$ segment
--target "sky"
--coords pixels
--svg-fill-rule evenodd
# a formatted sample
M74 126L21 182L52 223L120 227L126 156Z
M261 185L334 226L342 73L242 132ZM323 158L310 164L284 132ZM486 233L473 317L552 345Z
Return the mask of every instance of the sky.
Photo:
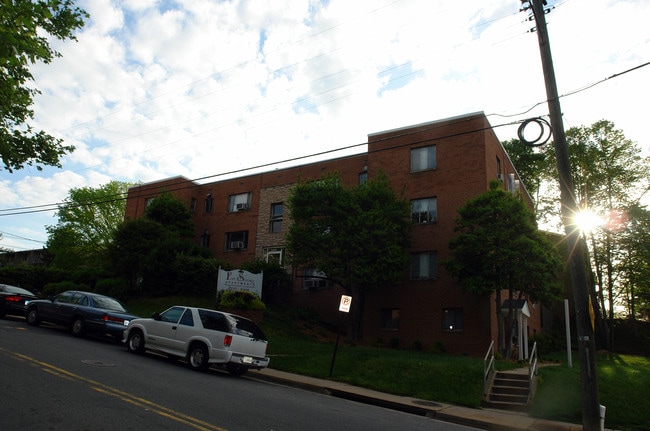
M201 183L366 151L367 134L481 111L486 114L500 141L516 138L518 123L528 118L549 115L537 36L519 0L234 0L80 0L77 5L91 14L84 27L76 33L77 41L50 41L63 57L33 67L34 85L43 93L35 98L33 125L77 148L61 160L62 168L25 168L11 173L0 169L0 246L18 251L42 248L47 240L46 226L57 225L56 207L73 188L102 186L112 180L146 183L180 175ZM650 132L645 104L650 97L650 41L650 0L549 0L548 30L565 129L590 125L605 118L641 147L644 156L650 154Z

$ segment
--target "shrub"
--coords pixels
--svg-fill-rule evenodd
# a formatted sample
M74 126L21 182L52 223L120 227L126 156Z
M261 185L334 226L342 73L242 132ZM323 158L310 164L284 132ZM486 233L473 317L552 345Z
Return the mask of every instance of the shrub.
M265 304L261 301L259 297L251 292L245 291L222 291L218 293L217 303L218 307L222 309L251 310L265 310L266 308Z

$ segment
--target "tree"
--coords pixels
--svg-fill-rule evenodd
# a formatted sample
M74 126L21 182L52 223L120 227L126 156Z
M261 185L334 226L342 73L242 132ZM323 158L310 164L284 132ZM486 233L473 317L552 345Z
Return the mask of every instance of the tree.
M555 168L555 160L553 154L538 148L526 145L516 138L503 142L504 148L522 180L524 185L535 203L535 211L538 222L552 220L553 218L558 219L557 214L557 203L559 199L559 193L548 193L548 183L551 179L550 174Z
M639 255L631 247L637 250L643 245L638 241L629 241L636 217L640 217L644 211L633 211L638 207L642 197L648 192L650 176L650 159L640 157L641 150L635 143L626 138L621 130L616 129L611 121L601 120L591 125L572 128L566 131L571 168L578 206L582 212L592 213L594 219L599 219L600 223L584 230L583 234L588 246L593 288L590 295L603 345L609 349L613 349L613 337L612 326L617 306L630 299L628 294L636 287L630 285L628 274L641 272L642 268L635 269L629 265L642 264L642 260L631 257ZM557 189L557 170L555 164L545 165L539 175L545 195L551 197L557 220L560 207L560 201ZM524 159L518 160L515 149L514 163L519 172L528 172L520 166L529 162ZM548 158L553 159L553 148L550 144L542 150ZM641 279L635 278L638 288L642 287ZM526 184L532 179L523 177ZM540 212L538 216L543 219L544 214Z
M398 197L384 173L379 173L376 177L363 184L347 187L342 185L337 175L328 176L319 180L300 182L293 190L289 198L288 205L292 221L287 237L287 247L291 254L294 265L319 271L328 279L340 285L348 295L353 296L352 335L354 339L360 338L365 296L371 290L393 286L400 280L409 261L406 250L410 242L410 204L405 199Z
M112 181L96 188L84 187L71 189L68 196L58 208L57 215L59 220L56 226L47 226L48 238L46 246L53 259L52 264L58 267L70 269L86 266L98 266L104 259L106 250L113 237L114 232L124 219L126 200L126 192L131 184L124 182Z
M194 242L194 228L188 208L179 200L166 192L154 198L145 209L144 217L124 222L116 231L108 253L110 264L115 272L128 281L130 295L142 294L156 296L162 296L182 293L189 294L203 294L216 289L218 262L213 258L209 249L197 246Z
M289 292L290 286L290 276L282 265L276 261L266 261L260 258L258 258L240 265L240 269L246 270L252 273L258 274L263 272L262 297L263 302L268 303L279 300L278 297L283 293Z
M457 210L460 216L456 221L455 231L459 234L450 241L450 258L445 264L447 271L458 280L464 290L479 295L495 295L498 326L498 347L508 357L510 353L511 343L505 343L503 315L501 311L502 300L501 291L507 291L510 305L508 321L514 324L514 299L529 299L534 302L549 302L557 299L563 290L559 283L560 257L558 250L537 230L534 213L528 209L519 197L500 188L499 181L493 181L488 191L467 201L465 205Z
M26 83L34 79L28 67L39 61L47 63L61 54L51 48L46 34L61 40L76 39L73 32L83 26L88 14L80 8L74 7L72 0L53 0L23 1L1 0L0 10L0 155L5 169L12 173L14 169L20 169L27 165L35 165L38 170L42 169L41 165L60 166L59 157L74 150L74 146L65 146L62 141L42 131L35 131L28 123L34 114L30 107L33 103L33 97L40 92Z

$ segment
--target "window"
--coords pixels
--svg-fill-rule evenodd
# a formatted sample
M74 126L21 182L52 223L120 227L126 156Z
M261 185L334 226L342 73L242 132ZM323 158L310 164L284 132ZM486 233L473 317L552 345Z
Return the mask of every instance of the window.
M315 290L324 289L331 287L331 283L327 279L326 274L313 268L304 268L303 271L303 289L313 289Z
M410 278L415 280L422 279L437 279L437 252L423 252L421 253L415 253L411 255L411 261Z
M216 312L205 310L198 310L199 314L202 324L205 329L214 330L224 332L230 332L228 324L226 318L223 314Z
M431 198L417 199L411 201L411 209L412 221L417 224L428 223L433 223L437 221L437 200L436 196Z
M269 230L272 233L281 232L282 228L283 214L283 203L275 203L271 205L270 223Z
M179 321L185 311L185 307L174 306L160 314L160 320L165 322L176 323Z
M248 240L248 231L240 231L236 232L232 232L226 233L226 239L225 250L233 250L246 249L248 246L247 242Z
M197 199L192 197L190 203L190 212L194 213L196 211Z
M247 193L243 193L229 196L228 212L235 212L242 211L250 209L251 199L251 193L249 192Z
M368 176L367 172L363 172L359 174L359 184L363 184L367 183Z
M145 208L149 207L155 198L151 197L153 198L146 198L145 201Z
M499 157L496 157L497 171L496 173L499 180L502 180L503 177L502 176L501 161Z
M205 229L203 234L201 236L201 246L204 247L208 248L210 243L210 234L208 229Z
M180 321L179 322L180 325L190 326L194 326L194 321L192 313L192 310L188 309L186 309L182 316Z
M427 147L417 148L411 150L411 172L415 172L428 170L432 170L436 168L436 146L429 146Z
M442 324L443 330L448 331L459 331L463 330L463 314L461 308L449 308L443 309Z
M284 249L277 247L269 247L263 249L263 257L264 261L270 263L274 262L283 267L283 255Z
M386 308L381 310L381 328L385 330L399 330L399 309L391 308Z
M204 209L206 213L208 212L212 212L214 204L214 200L211 194L208 194L205 199L204 205Z

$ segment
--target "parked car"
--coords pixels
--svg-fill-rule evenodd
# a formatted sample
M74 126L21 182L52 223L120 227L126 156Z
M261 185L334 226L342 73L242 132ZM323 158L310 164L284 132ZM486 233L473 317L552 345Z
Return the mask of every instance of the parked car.
M31 292L22 288L10 285L0 284L0 319L6 315L22 316L24 317L26 313L26 305L32 300L39 299Z
M27 307L26 319L28 324L37 325L44 321L69 327L73 335L82 336L88 333L111 336L121 341L125 329L129 322L139 317L129 313L123 304L113 298L95 293L79 291L66 291L48 299L30 301Z
M183 306L174 306L159 314L155 312L152 318L133 319L124 333L124 341L129 351L135 353L142 353L147 349L165 354L171 357L185 358L190 368L198 370L205 370L212 364L218 364L224 367L233 375L241 375L250 369L261 369L268 366L270 359L266 355L268 342L262 330L252 321L243 317L220 311Z

